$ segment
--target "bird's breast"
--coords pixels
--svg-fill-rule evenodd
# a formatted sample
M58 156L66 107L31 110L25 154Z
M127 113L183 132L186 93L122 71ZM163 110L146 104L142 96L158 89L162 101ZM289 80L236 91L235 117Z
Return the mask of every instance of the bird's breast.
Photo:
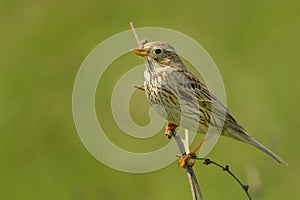
M164 81L163 78L159 77L154 77L150 80L146 80L145 78L144 85L145 91L149 102L158 113L163 117L167 119L167 121L175 124L179 124L180 120L180 106L177 98L174 92Z

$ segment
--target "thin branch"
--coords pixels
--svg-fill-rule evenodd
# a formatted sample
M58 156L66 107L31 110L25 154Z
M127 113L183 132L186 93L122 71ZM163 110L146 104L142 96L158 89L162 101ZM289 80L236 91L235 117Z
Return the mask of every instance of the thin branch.
M140 90L145 91L144 86L134 86L135 88Z
M205 199L204 198L202 193L196 176L193 170L192 166L186 165L186 167L185 167L189 181L191 189L193 200L197 200L197 196L196 189L199 195L201 200ZM184 145L179 135L174 132L173 135L175 139L179 149L181 155L185 155L186 154Z
M242 183L239 179L233 172L229 170L229 165L222 166L222 165L208 158L203 158L193 157L193 159L198 160L204 160L203 164L208 165L212 164L220 168L224 171L225 171L229 174L235 179L245 192L249 200L253 200L252 199L249 193L249 186L245 184Z
M140 48L142 47L142 44L137 33L133 24L133 22L130 22L130 26L133 32L135 38Z

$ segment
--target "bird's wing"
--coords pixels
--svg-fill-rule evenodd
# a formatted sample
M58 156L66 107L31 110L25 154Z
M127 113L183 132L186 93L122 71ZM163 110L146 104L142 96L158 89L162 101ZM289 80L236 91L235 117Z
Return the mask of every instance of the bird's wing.
M186 70L182 71L187 79L188 79L187 84L181 84L180 88L184 89L181 92L185 93L190 96L196 98L198 102L199 108L204 110L210 117L211 115L210 123L214 124L216 126L221 123L221 127L222 125L225 132L227 128L228 129L233 129L239 132L244 132L244 128L240 125L237 122L229 112L227 108L208 90L207 86L202 83L199 79L190 72ZM224 127L223 125L224 122Z

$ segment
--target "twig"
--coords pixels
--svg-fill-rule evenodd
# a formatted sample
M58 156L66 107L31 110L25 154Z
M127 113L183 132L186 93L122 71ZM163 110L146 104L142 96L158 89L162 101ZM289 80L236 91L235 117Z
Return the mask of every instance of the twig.
M203 158L193 157L193 159L198 160L204 160L204 163L202 164L208 165L212 164L220 168L224 171L225 171L233 177L239 184L245 192L247 196L250 199L248 200L252 200L252 199L249 193L249 186L245 184L242 183L239 179L233 172L229 170L229 166L227 165L225 165L225 167L218 163L208 158Z
M140 48L141 46L142 48L142 44L136 32L135 28L132 21L131 23L130 21L130 26L133 32L135 38Z
M145 91L144 86L134 86L135 88L140 90Z
M193 200L197 200L197 195L196 191L197 191L199 195L201 200L205 199L204 198L201 191L197 178L193 170L192 166L186 165L186 167L185 167L189 181L191 189ZM173 131L173 135L175 139L179 149L181 155L185 155L186 154L184 145L179 135L174 132Z

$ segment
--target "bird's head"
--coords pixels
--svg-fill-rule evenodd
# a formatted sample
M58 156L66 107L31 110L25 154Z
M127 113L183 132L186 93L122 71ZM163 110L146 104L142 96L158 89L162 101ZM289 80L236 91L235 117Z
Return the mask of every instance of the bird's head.
M147 60L147 61L150 66L148 67L156 67L160 68L171 67L175 68L184 66L182 62L172 46L167 43L158 41L154 41L156 42L151 42L145 43L141 48L137 48L130 51L134 52L137 55Z

